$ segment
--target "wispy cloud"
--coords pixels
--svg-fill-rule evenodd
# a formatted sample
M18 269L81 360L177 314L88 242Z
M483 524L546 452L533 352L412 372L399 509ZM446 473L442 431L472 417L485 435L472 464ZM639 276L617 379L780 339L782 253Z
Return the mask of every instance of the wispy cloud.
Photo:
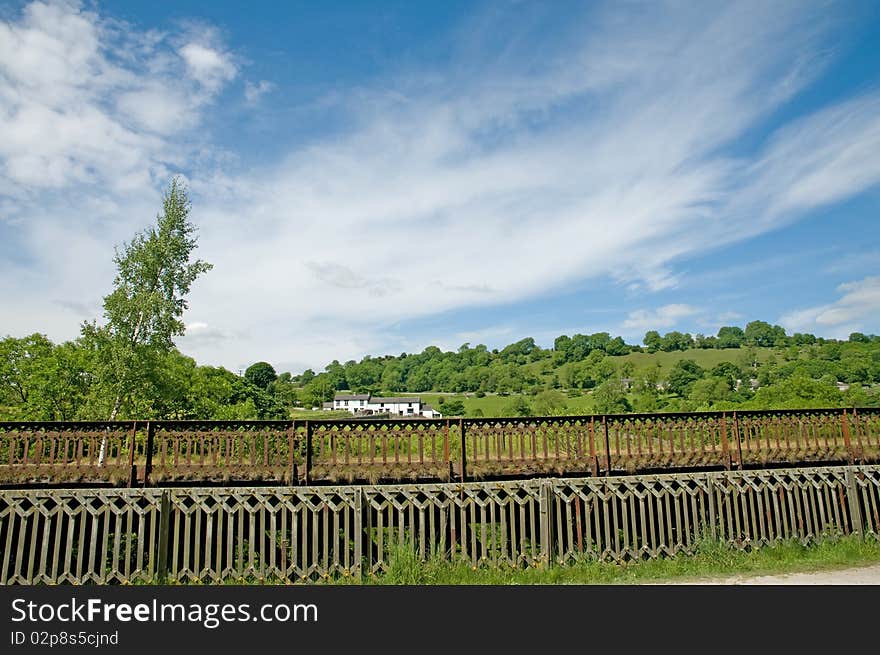
M646 330L668 328L676 325L681 319L693 316L700 311L688 304L671 304L652 310L638 310L630 313L622 326L625 330L633 331L638 330Z
M791 312L779 318L779 323L791 332L802 332L817 333L842 338L847 337L851 332L864 330L868 326L880 325L880 277L867 277L863 279L843 284L838 287L838 291L842 296L832 303Z
M251 105L256 104L262 96L271 91L275 88L275 84L267 80L261 80L255 83L248 80L245 83L245 88L244 92L246 102Z
M13 99L12 121L0 122L0 194L14 199L23 247L35 249L41 237L83 248L78 267L49 263L46 273L16 289L0 282L2 297L27 302L26 319L10 322L8 328L24 332L50 313L37 297L61 297L67 279L77 302L90 302L81 289L107 288L106 249L155 212L156 188L173 168L187 169L195 197L194 217L202 226L201 255L216 266L193 290L188 319L241 338L193 340L187 347L199 360L237 366L261 359L314 365L391 347L390 326L415 317L531 299L577 281L605 276L646 292L676 287L681 258L777 228L812 209L858 193L880 181L880 94L869 93L802 116L747 153L728 149L819 75L827 57L827 31L834 21L824 4L746 2L720 6L614 5L569 19L564 30L500 42L496 26L476 21L460 31L449 70L407 69L335 96L349 129L288 147L287 156L248 172L223 164L203 166L201 153L169 146L172 130L198 126L204 108L236 73L235 58L215 39L194 44L131 29L123 32L90 13L35 3L1 33L21 57L0 56L0 100ZM665 327L697 310L681 304L633 312L625 321L633 329ZM86 195L105 201L100 221L82 218ZM57 190L57 204L28 200L36 190L50 185ZM138 44L126 61L112 56L123 38ZM64 221L43 221L47 208L65 204ZM33 62L49 57L49 70L28 81ZM104 179L110 191L90 193ZM62 111L73 97L78 111Z

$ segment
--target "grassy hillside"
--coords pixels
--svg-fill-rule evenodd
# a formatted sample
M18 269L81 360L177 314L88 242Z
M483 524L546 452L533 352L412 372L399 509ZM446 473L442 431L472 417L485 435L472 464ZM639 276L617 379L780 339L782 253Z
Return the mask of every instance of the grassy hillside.
M676 362L686 359L694 360L701 368L710 369L723 362L737 363L746 356L746 349L737 348L721 349L693 349L682 351L667 352L659 351L654 353L640 352L634 352L614 359L615 363L619 366L626 362L632 362L637 373L659 364L661 371L661 375L667 375ZM774 348L762 348L756 347L751 349L759 362L766 362L774 353Z

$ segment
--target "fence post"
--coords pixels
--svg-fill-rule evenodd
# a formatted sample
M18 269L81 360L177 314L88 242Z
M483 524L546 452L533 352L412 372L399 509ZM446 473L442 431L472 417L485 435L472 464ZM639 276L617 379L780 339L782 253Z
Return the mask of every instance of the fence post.
M362 572L362 576L371 576L373 571L372 567L373 543L373 515L372 508L366 493L361 486L361 493L363 498L362 513L362 518L365 528L364 540L362 548L362 557L365 568Z
M152 421L147 421L147 437L145 453L145 462L143 487L149 487L149 480L152 470L152 465L154 442L154 425Z
M716 519L717 515L717 504L715 490L714 474L710 472L711 473L707 473L707 492L709 500L708 504L709 506L710 535L713 541L717 541Z
M602 419L604 431L606 470L605 475L608 476L611 474L611 456L609 432L607 417L603 415Z
M131 488L135 487L137 483L137 467L134 461L134 459L136 444L137 420L132 422L132 428L129 449L128 465L129 467L129 478L128 487Z
M453 464L450 453L449 442L450 420L447 418L445 422L445 427L443 444L444 452L444 459L446 463L447 477L448 482L453 480Z
M362 487L358 487L355 492L354 505L354 569L352 572L353 577L362 581L364 576L363 565L363 547L365 536L363 515L364 499L365 494Z
M726 470L731 470L731 457L728 438L727 435L727 428L726 413L723 412L721 422L721 437L722 453Z
M841 417L842 433L845 447L847 451L848 464L852 466L855 462L855 455L848 423L847 418L847 413L846 408L843 408Z
M594 421L595 417L591 415L590 420L588 434L589 432L589 444L591 463L593 477L598 477L599 473L599 468L598 459L595 446L594 431Z
M297 444L296 437L296 421L294 418L291 423L289 438L289 460L290 482L291 486L298 485L298 476L296 460L296 448Z
M463 418L459 418L459 422L460 436L461 440L460 457L460 482L464 483L467 478L466 432Z
M540 487L539 510L540 544L541 546L542 558L548 567L553 563L553 518L552 507L553 495L552 482L548 481L543 481Z
M171 511L170 490L165 489L161 494L159 524L157 551L157 565L156 570L159 584L165 584L168 572L168 559Z
M305 423L306 431L306 446L305 469L305 484L307 485L311 484L312 454L312 427L310 421L306 419Z
M743 470L743 466L742 447L737 412L735 409L733 412L734 429L733 438L735 439L737 448L738 470Z
M861 508L859 501L857 484L854 471L852 467L847 467L845 474L845 478L847 490L847 499L849 507L850 518L853 530L858 535L860 539L864 540L865 536L865 528Z

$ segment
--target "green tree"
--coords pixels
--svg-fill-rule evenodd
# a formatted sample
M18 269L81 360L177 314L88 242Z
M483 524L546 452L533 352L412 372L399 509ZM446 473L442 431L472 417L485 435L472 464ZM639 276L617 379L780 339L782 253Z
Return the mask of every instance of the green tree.
M647 331L644 337L643 342L649 352L655 352L661 349L663 341L658 331L655 330Z
M683 359L676 362L669 373L667 380L667 389L673 393L682 397L687 397L693 384L703 376L703 370L694 360L688 359Z
M689 396L689 399L698 405L706 407L712 407L715 403L731 400L732 394L732 388L729 380L725 377L713 377L698 379L692 384Z
M0 418L15 420L75 420L82 411L88 387L87 362L84 351L74 343L70 342L55 346L45 335L36 333L22 338L8 337L0 340Z
M735 364L731 362L722 362L711 368L710 375L717 378L722 378L726 380L730 388L733 389L736 385L738 380L742 380L746 378L742 370Z
M510 417L523 416L531 416L533 413L532 408L523 396L517 395L512 398L502 409L502 415Z
M444 416L463 416L465 410L463 401L458 399L454 399L452 400L447 400L443 403L442 412Z
M626 392L620 378L612 378L607 380L597 387L592 394L595 411L601 414L607 414L626 413L632 411L632 407L626 396Z
M181 317L187 306L185 298L197 277L210 269L212 265L200 260L190 261L196 245L195 227L188 219L191 206L185 186L178 178L173 178L162 199L163 209L155 225L138 234L115 254L114 260L117 270L113 291L104 298L104 325L86 321L82 327L82 340L95 355L94 370L96 396L92 399L100 408L103 399L109 420L115 420L126 409L138 405L132 400L139 390L148 387L163 354L170 352L174 346L173 337L184 335L185 327Z
M563 394L555 390L547 390L536 395L533 401L533 407L536 415L543 416L550 416L558 414L566 407L566 400Z
M667 352L678 351L682 351L690 349L694 344L692 336L688 333L683 333L676 331L671 331L663 336L661 343L660 349Z
M752 399L743 405L743 407L765 409L788 409L834 407L840 405L844 398L832 380L816 380L803 376L798 375L758 389Z
M763 321L752 321L747 324L744 333L745 343L760 347L770 347L778 345L785 345L787 339L785 331L781 326L775 325L771 325Z
M717 339L716 343L717 347L722 349L727 348L738 348L742 346L745 340L745 336L744 332L741 328L734 326L725 326L720 328L717 334Z
M259 388L264 390L268 390L270 386L276 381L277 377L275 369L267 362L261 361L253 364L245 370L244 377L247 381Z
M45 369L53 348L52 342L44 335L37 333L21 338L6 337L0 343L0 395L4 404L26 406L39 391L45 377Z

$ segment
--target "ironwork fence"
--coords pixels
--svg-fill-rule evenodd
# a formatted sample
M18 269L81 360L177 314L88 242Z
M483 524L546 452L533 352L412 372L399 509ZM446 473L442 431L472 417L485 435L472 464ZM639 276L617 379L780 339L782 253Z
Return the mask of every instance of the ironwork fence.
M408 481L463 481L527 475L604 475L669 470L738 470L776 465L880 463L880 408L543 417L393 420L178 421L139 421L84 423L0 422L0 485L99 483L133 487L157 484L229 483L294 484Z
M470 564L519 567L570 563L587 560L626 561L694 552L703 540L716 540L747 550L795 538L805 545L819 538L851 534L880 540L880 465L852 466L486 482L342 486L228 488L0 490L0 584L78 583L114 584L139 581L312 580L335 576L360 578L384 572L400 548L410 549L421 559L436 558Z

